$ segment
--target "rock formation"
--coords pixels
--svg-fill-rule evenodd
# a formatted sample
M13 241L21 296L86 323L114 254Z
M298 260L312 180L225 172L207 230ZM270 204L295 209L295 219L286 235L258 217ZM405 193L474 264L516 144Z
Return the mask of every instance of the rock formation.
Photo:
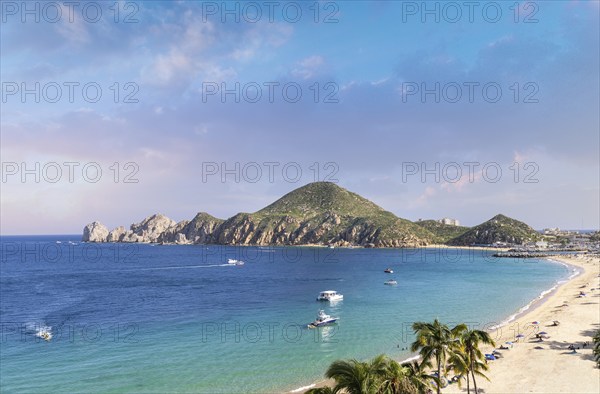
M107 242L122 242L126 233L127 232L123 226L119 226L111 231L108 235L107 240Z
M108 237L109 233L108 229L102 224L98 222L94 221L84 227L83 232L82 240L88 242L106 242Z

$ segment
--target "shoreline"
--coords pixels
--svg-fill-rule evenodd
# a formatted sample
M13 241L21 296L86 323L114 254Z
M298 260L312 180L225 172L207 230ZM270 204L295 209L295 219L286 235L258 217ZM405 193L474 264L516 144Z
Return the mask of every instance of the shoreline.
M442 244L431 244L423 246L417 248L434 249L436 248L441 249L456 249L473 250L490 251L494 251L505 252L511 249L508 247L504 247L482 246L457 246Z
M269 244L262 245L256 244L228 244L206 243L201 243L185 242L181 243L175 242L152 242L148 241L140 242L110 241L87 241L79 240L80 243L101 244L149 245L162 246L197 246L206 247L210 246L229 247L237 247L280 248L290 247L305 248L323 248L352 250L353 249L386 249L390 250L419 249L454 249L469 250L492 251L506 252L511 249L508 247L479 246L458 245L434 244L399 247L379 247L377 246L371 247L359 245L347 245L343 246L319 244L305 244L293 245L283 244L279 245Z
M521 342L513 336L519 333L535 330L532 334L546 330L546 321L539 320L541 324L536 326L522 321L537 321L532 316L542 315L546 316L552 302L556 301L570 291L576 293L581 287L581 283L586 282L587 290L596 289L589 296L600 297L600 258L594 255L582 254L564 256L555 256L540 258L549 262L563 265L569 270L570 274L566 279L560 280L549 289L544 290L535 298L502 321L497 325L488 330L498 347L511 339L514 343L509 351L504 351L506 358L511 358L511 352L515 346L526 344L527 337ZM517 391L506 391L505 387L498 390L492 389L500 383L491 376L495 366L491 364L490 369L486 373L492 382L481 379L478 383L478 388L483 389L488 393L511 392L518 393L523 391L522 386L516 385ZM294 393L305 392L310 389L326 386L333 386L333 381L329 379L322 379L309 385L285 392ZM443 388L443 393L459 393L466 392L466 388L460 389L454 384ZM595 372L597 385L590 391L580 391L593 393L600 392L600 369L592 367ZM512 335L507 335L507 330L503 333L501 328L516 324L518 332ZM395 359L401 363L419 359L418 355L413 355L401 360ZM596 324L596 329L600 329L600 309L596 308L598 317L592 324ZM483 353L491 352L494 348L488 346L481 349ZM542 393L555 391L548 391L545 385L540 391L532 390L528 391ZM501 248L481 248L485 250L498 250ZM538 375L538 380L543 382L544 376ZM586 380L586 386L593 386L590 382ZM442 245L430 246L433 247L449 247ZM577 322L560 322L565 323L577 324ZM491 389L487 388L490 384L494 385ZM565 393L574 392L567 389ZM591 377L595 375L588 372ZM514 369L505 365L510 370Z
M489 393L514 393L521 392L544 393L593 393L600 392L600 371L592 360L591 346L583 347L584 342L591 343L593 334L600 326L600 261L599 257L585 254L571 256L553 257L546 260L572 267L580 271L572 273L567 280L558 283L553 290L545 294L543 298L534 300L532 306L511 320L511 327L517 326L517 330L500 330L493 337L497 345L505 345L507 340L513 342L509 349L501 352L502 357L489 363L490 369L486 373L490 380L479 379L478 387ZM465 391L454 384L444 388L443 393L461 393ZM536 332L548 331L548 337L543 342L533 338ZM482 348L483 353L490 353L495 348L487 346ZM569 344L581 348L575 353L568 349ZM526 335L520 340L514 337L518 333ZM586 296L582 297L578 295L580 291L586 292ZM552 325L552 321L558 321L559 325ZM535 321L539 321L539 326L531 323Z
M566 285L578 276L585 274L585 268L581 266L554 260L552 257L539 258L547 261L562 265L571 270L571 274L567 279L559 281L549 289L544 290L535 298L504 320L497 325L490 328L489 332L494 333L505 326L516 320L526 317L526 315L533 312L537 309L541 307L552 298L554 294L558 291L560 287Z

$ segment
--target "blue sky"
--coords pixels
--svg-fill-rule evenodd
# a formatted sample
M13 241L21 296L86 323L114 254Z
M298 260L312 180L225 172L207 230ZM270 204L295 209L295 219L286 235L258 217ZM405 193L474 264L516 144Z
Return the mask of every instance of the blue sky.
M474 2L471 15L464 2L351 1L341 2L278 2L269 20L269 2L228 2L225 7L235 14L226 14L222 2L179 1L119 2L78 2L74 9L60 2L30 2L34 14L26 14L18 1L2 3L1 48L2 107L1 112L2 195L1 234L78 233L86 223L97 219L111 228L136 222L158 211L178 221L205 211L222 218L259 209L281 195L314 180L332 180L407 219L452 217L473 226L501 212L537 227L599 228L599 160L599 1L566 1L522 2ZM239 103L234 95L208 94L207 87L234 89L239 82ZM39 82L39 103L33 93L22 95L22 87L35 91ZM303 93L297 102L290 102L299 87ZM74 163L72 180L64 163ZM251 103L259 86L262 97ZM73 88L73 103L69 98L69 85ZM231 170L222 180L222 168ZM95 101L97 86L103 92ZM292 89L283 95L284 84Z

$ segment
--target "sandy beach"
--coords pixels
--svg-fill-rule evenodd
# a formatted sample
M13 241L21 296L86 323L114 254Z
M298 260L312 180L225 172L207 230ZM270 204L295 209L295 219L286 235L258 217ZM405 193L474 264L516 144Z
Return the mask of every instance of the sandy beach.
M491 380L478 379L478 387L482 393L600 393L600 369L595 367L591 346L582 347L584 342L592 343L593 334L600 326L600 259L583 256L578 258L552 258L576 267L583 272L571 280L559 287L537 306L533 304L531 309L492 335L499 346L507 341L515 341L515 329L527 336L517 342L508 350L501 351L503 357L490 362L490 368L487 375ZM460 389L455 383L442 390L445 394L466 392L466 387ZM541 342L534 338L536 332L547 332L550 337ZM572 344L580 348L573 354L568 348ZM577 297L581 291L586 293L586 297ZM561 323L557 326L551 325L555 320ZM539 326L531 325L535 321L539 321ZM486 353L492 349L487 348Z
M583 255L574 257L553 257L552 260L567 264L580 273L540 299L533 302L528 310L516 316L514 320L496 330L492 335L499 349L501 344L510 348L501 352L501 357L490 362L490 368L486 373L490 380L478 379L478 392L491 393L600 393L600 369L596 368L592 352L592 338L596 330L600 328L600 258ZM443 393L466 393L466 381L461 389L455 382L443 389ZM535 337L536 332L546 332L549 337L540 342ZM319 382L316 387L335 384L331 379ZM567 348L573 344L577 349L575 354ZM486 353L490 353L494 348L481 348ZM525 335L525 338L514 339L517 334ZM578 297L583 290L585 297ZM558 326L553 325L554 320L559 322ZM584 341L590 345L583 348ZM513 342L512 346L504 343ZM538 321L537 325L531 323Z

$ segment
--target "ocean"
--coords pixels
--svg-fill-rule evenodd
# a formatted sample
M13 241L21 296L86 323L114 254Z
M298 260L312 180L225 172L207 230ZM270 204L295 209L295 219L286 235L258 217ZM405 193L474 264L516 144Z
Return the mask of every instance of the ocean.
M276 392L297 389L322 378L329 363L340 358L366 359L383 352L399 360L412 356L407 349L413 339L411 323L438 319L451 325L462 321L481 330L505 323L501 330L516 330L507 319L573 273L571 267L543 260L492 258L489 251L457 249L359 249L292 247L237 247L193 245L105 244L80 243L78 235L67 236L2 236L1 240L0 288L0 390L4 393L27 392L65 392L209 393ZM338 325L316 329L306 328L321 308L339 319ZM344 300L335 304L317 302L316 297L322 290L335 290L344 295ZM228 259L244 260L243 266L228 265ZM39 337L42 331L53 333L50 342ZM397 279L397 286L383 285L389 279ZM393 275L382 272L388 267L394 270Z

